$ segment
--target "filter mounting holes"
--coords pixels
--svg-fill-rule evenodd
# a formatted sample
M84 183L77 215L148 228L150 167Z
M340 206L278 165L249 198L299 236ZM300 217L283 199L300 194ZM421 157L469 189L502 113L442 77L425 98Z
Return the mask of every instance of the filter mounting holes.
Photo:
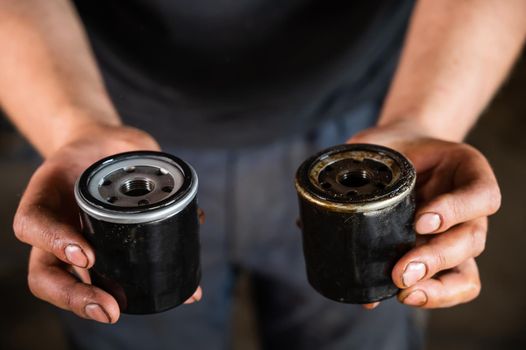
M103 174L99 174L95 182L99 186L91 188L105 203L110 204L116 207L133 207L156 204L173 195L181 187L183 180L182 174L177 167L162 166L155 164L141 164L137 162L128 161L122 166L114 165ZM147 199L148 203L140 202Z
M376 196L387 189L392 182L394 173L392 169L385 164L375 159L364 157L363 159L345 158L336 160L322 167L314 168L317 173L314 181L317 181L318 187L328 195L334 198L346 198L350 200L360 200L372 196Z
M359 193L357 191L353 190L349 191L346 194L347 197L354 197L358 195Z
M168 186L164 186L162 189L162 191L167 192L165 193L170 193L173 189L172 187Z
M141 199L143 200L139 200L138 203L139 206L146 205L150 204L149 203L149 201L145 199Z
M323 182L320 184L323 189L328 189L332 187L332 185L328 182Z

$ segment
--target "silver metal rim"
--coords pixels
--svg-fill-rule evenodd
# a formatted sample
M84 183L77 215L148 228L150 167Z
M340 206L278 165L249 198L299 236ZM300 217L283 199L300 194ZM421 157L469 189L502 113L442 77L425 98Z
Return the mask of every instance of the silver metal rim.
M354 203L342 203L330 202L317 198L306 191L296 183L296 188L299 194L314 203L322 207L327 207L331 210L341 212L364 213L371 213L373 216L375 211L393 206L399 203L412 193L415 183L415 179L407 189L395 196L384 199L376 202Z
M320 191L325 191L322 187L318 180L320 174L322 170L342 159L357 159L361 161L368 159L382 163L393 172L390 184L386 184L386 190L394 183L398 181L402 177L407 179L390 192L386 192L374 198L363 200L335 201L325 198L321 198L306 188L304 184L300 183L300 179L296 176L295 186L298 194L309 201L333 211L359 213L369 213L373 216L375 211L396 205L408 196L412 194L416 183L416 172L410 160L397 152L388 148L379 146L366 144L360 145L355 144L355 149L343 149L328 156L323 156L326 151L322 152L314 157L321 157L309 168L308 179L309 183ZM371 147L382 148L380 152ZM407 173L402 169L407 168ZM403 168L402 163L405 164Z
M190 169L192 181L191 186L187 193L176 202L169 205L157 208L151 208L142 212L133 212L127 213L99 207L88 201L81 195L79 183L80 177L76 180L74 191L75 198L80 209L95 219L108 222L124 224L135 224L151 222L162 220L177 214L193 201L196 196L198 188L198 178L194 168L187 164ZM159 158L165 161L164 167L175 167L181 171L175 162L164 158Z

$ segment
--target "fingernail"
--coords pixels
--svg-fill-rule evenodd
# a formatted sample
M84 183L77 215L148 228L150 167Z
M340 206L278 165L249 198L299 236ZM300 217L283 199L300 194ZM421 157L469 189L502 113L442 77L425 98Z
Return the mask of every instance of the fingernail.
M198 302L202 299L203 295L203 292L201 287L198 287L198 289L196 291L193 295L194 300L197 302Z
M409 287L413 285L424 277L427 269L425 264L420 262L410 262L406 267L402 276L403 283L405 287Z
M88 317L99 322L108 323L110 323L110 318L100 305L93 303L91 304L87 304L85 307L85 312Z
M70 244L65 249L65 253L66 257L70 263L77 266L82 268L86 268L88 265L88 259L87 257L82 250L78 245Z
M194 296L191 297L184 302L184 304L191 304L195 302L199 302L200 299L198 299Z
M376 308L380 303L381 302L375 302L373 303L367 304L363 304L363 307L366 309L371 310Z
M441 224L441 218L438 214L434 213L426 213L421 215L418 219L416 223L415 228L417 232L422 234L436 232L434 231L438 230Z
M198 208L198 219L200 224L203 225L205 222L205 215L204 211L200 208Z
M403 299L403 303L409 305L416 306L420 306L424 305L427 301L427 295L421 290L416 290L412 292L409 295Z

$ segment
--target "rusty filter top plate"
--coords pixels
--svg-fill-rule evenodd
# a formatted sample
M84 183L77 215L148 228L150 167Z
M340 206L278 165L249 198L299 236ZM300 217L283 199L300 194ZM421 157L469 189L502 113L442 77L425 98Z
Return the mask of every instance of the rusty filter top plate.
M325 150L306 160L298 170L296 178L296 188L299 194L309 200L321 205L340 211L367 211L380 209L397 203L413 190L416 178L416 172L410 161L401 154L389 148L377 145L367 144L351 144L336 146Z

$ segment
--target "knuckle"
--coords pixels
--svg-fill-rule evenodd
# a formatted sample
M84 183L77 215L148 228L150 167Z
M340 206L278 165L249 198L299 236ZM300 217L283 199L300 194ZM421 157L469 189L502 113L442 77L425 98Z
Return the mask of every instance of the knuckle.
M98 293L92 288L87 288L82 298L83 305L94 302L97 298Z
M442 270L447 267L448 261L442 249L435 248L431 248L430 254L431 254L433 263L429 266L427 267L431 270L438 271Z
M440 210L442 214L442 218L444 222L442 224L444 229L451 227L457 220L457 218L462 217L462 212L461 203L458 202L451 193L446 193L441 196L440 200L442 205Z
M470 241L473 253L473 257L477 257L484 251L486 242L486 229L482 224L472 225L470 232L469 230Z
M35 297L39 298L38 288L37 287L37 282L36 277L34 273L30 272L29 274L28 272L27 281L28 287L30 291Z
M480 281L476 281L478 282L471 283L470 287L469 287L467 299L466 301L471 301L475 299L480 295L481 291L481 285Z
M459 148L458 149L459 153L463 154L467 157L486 161L486 157L479 150L473 146L467 143L462 143L458 144Z
M53 230L47 227L41 229L41 236L42 238L49 250L56 253L61 250L62 244L63 243L60 234Z
M27 237L26 236L26 231L27 223L30 218L30 217L25 211L19 210L18 210L14 217L13 222L13 226L12 226L14 233L18 240L23 241L21 242L26 242Z
M466 287L464 295L465 295L465 302L467 302L471 301L475 299L480 295L482 286L481 284L480 275L478 274L478 270L475 270L467 275L466 280ZM476 265L475 261L473 263Z
M63 302L67 309L71 310L73 309L75 305L75 301L73 288L72 286L68 286L68 287L63 288L63 292L62 296Z
M61 253L63 244L63 240L59 234L55 232L50 232L48 233L49 239L49 245L52 251L57 255L62 255Z
M499 187L496 185L492 185L488 192L489 206L490 214L494 214L495 213L500 209L502 201L502 196Z
M461 151L463 151L472 156L480 157L484 158L484 157L480 151L473 146L469 144L465 143L459 143Z

